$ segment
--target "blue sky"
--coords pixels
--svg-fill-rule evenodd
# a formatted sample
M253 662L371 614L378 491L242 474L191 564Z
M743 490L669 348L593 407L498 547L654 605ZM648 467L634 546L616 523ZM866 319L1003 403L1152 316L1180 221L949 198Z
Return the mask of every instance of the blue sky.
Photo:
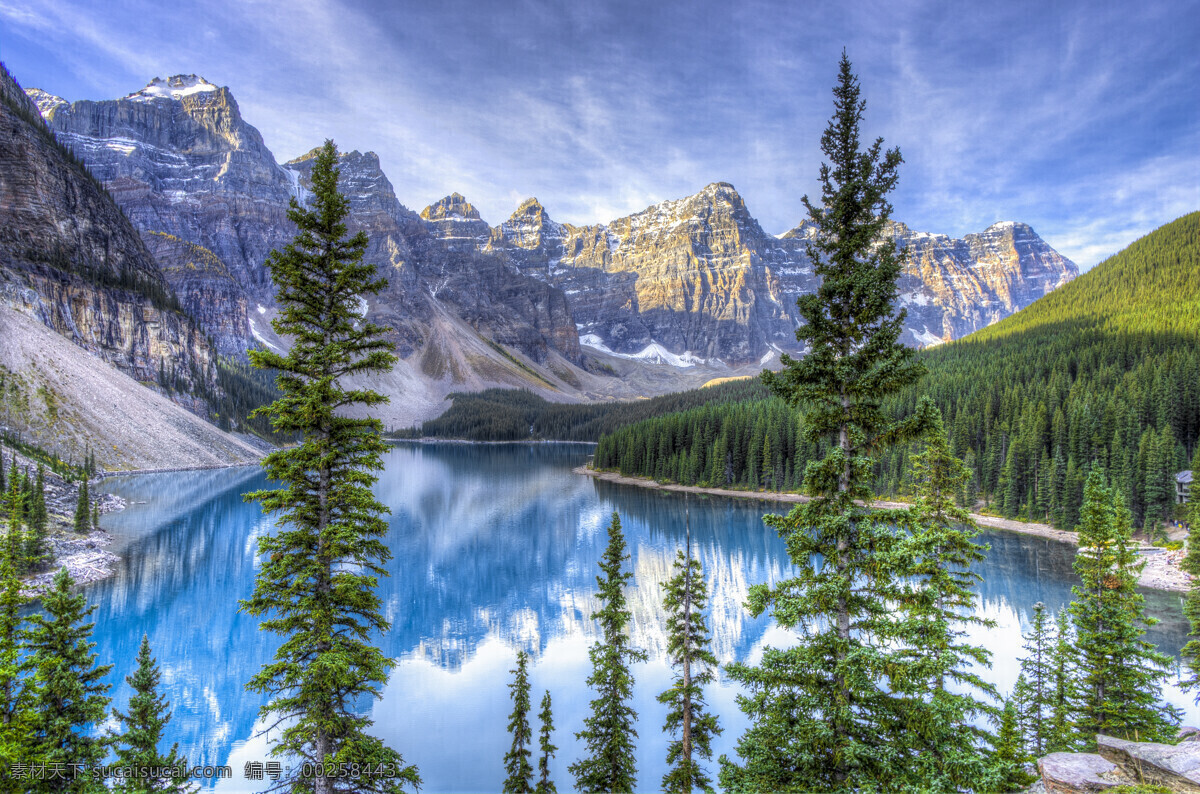
M1056 248L1086 268L1163 223L1200 207L1200 2L744 2L740 0L561 2L386 2L261 2L0 0L0 56L20 82L75 100L123 97L158 76L195 72L232 90L246 119L260 130L278 160L288 160L332 136L342 149L376 150L401 202L417 210L454 190L466 195L493 225L506 218L526 196L537 196L560 222L603 222L718 181L733 182L768 233L781 233L805 218L801 195L818 195L819 136L829 116L838 57L845 46L868 100L865 132L901 149L905 159L893 215L916 229L960 236L1001 220L1026 221Z

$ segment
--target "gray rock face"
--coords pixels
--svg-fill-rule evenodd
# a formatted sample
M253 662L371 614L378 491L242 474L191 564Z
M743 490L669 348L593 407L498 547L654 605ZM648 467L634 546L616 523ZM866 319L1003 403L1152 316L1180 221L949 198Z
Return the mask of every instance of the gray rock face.
M1025 223L1002 222L994 224L980 234L968 234L963 239L912 231L902 223L892 223L889 232L899 247L908 251L905 272L897 284L902 303L908 310L906 342L927 345L959 338L1008 316L1076 277L1079 271L1074 263L1057 253Z
M1119 766L1130 774L1136 774L1143 782L1168 787L1171 791L1192 794L1200 794L1200 747L1194 742L1186 742L1176 745L1128 741L1102 734L1097 736L1097 751L1103 758Z
M1038 761L1038 767L1046 792L1053 794L1082 794L1105 791L1123 785L1128 785L1134 781L1124 775L1116 764L1096 754L1070 753L1052 753Z
M185 388L193 394L175 397L188 408L204 412L197 393L217 391L215 352L194 322L171 304L168 284L140 236L96 180L62 150L28 105L20 104L20 89L5 70L0 73L0 208L0 300L34 316L54 331L138 380L154 382L162 361L175 361Z
M167 282L178 298L184 310L212 336L217 352L228 357L245 359L245 351L253 344L246 295L222 261L207 249L161 232L147 232L142 235L147 247L156 259Z
M764 232L732 185L715 182L693 196L661 203L605 224L578 226L556 223L536 199L526 200L509 219L493 229L463 196L453 193L416 214L400 205L374 154L353 152L343 158L342 185L350 200L354 228L367 231L372 241L367 255L389 279L389 289L368 307L374 319L391 327L399 351L404 357L426 346L439 312L461 320L500 344L512 346L541 363L552 350L582 364L581 345L623 356L674 363L703 359L716 364L770 363L778 352L798 352L796 299L818 285L806 252L806 224L778 238ZM88 163L140 229L169 234L212 251L245 292L247 305L270 304L271 287L263 262L267 252L290 241L293 231L285 213L289 196L304 197L309 155L279 167L256 130L244 121L229 91L189 74L156 81L121 100L70 103L35 89L24 99L46 117L55 133ZM919 347L957 338L1014 312L1078 274L1077 269L1022 224L998 224L961 240L913 231L896 222L887 231L911 255L899 285L900 304L909 310L903 342ZM209 317L201 320L212 335L232 344L236 330ZM195 286L198 294L224 292L225 285Z
M503 259L483 250L492 230L464 198L456 193L416 214L399 204L374 152L341 154L339 186L351 203L351 231L367 231L369 243L365 261L374 262L389 282L385 291L370 301L370 319L393 329L392 338L400 355L407 356L426 345L436 316L448 314L461 319L499 344L514 347L538 362L545 362L552 348L572 362L581 363L578 336L567 300L559 289L522 274ZM286 165L301 196L310 188L313 152Z
M163 232L208 249L219 257L251 297L264 300L274 292L262 262L269 251L290 241L295 230L286 217L287 203L293 189L288 173L279 167L256 129L244 121L230 91L194 75L182 75L163 80L157 78L143 89L118 100L67 102L39 91L33 95L54 134L81 158L140 230Z
M797 352L794 330L801 321L794 302L818 286L806 249L813 228L804 223L779 238L765 234L731 184L714 183L692 197L660 204L605 225L579 227L553 222L536 198L525 201L509 220L494 229L487 247L503 253L522 270L561 287L570 296L583 343L633 356L659 345L670 352L739 363L760 359L767 363L773 351ZM956 339L1011 314L1074 277L1078 268L1052 249L1025 224L1003 223L961 240L913 231L895 222L886 231L909 256L898 285L899 305L909 310L902 342L919 347Z
M653 355L657 347L674 354L739 363L759 358L773 346L795 350L794 296L790 300L781 277L788 276L796 293L812 287L811 270L806 260L798 260L792 247L764 233L731 185L716 182L694 196L655 205L642 212L603 225L579 227L554 223L535 199L524 202L514 215L495 230L489 248L506 254L520 269L562 287L571 300L583 343L629 355Z

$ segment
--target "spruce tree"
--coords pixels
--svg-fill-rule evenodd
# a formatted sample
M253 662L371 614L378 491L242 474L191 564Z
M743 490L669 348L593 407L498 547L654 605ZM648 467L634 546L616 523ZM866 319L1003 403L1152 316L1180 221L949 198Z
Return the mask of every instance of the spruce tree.
M368 640L389 630L375 587L391 554L381 540L387 530L386 507L375 500L370 489L385 449L379 420L347 415L387 401L373 390L348 388L344 378L388 371L396 359L382 335L386 331L358 314L361 296L376 293L386 284L362 258L368 240L363 233L347 237L348 200L338 191L337 150L328 140L313 164L311 209L300 207L293 198L288 216L299 229L293 243L267 257L281 310L272 327L294 343L287 354L255 349L248 353L254 367L277 370L281 398L250 415L269 417L275 432L300 439L296 446L271 452L264 460L265 472L284 487L246 494L279 518L276 531L258 541L262 562L251 598L241 603L244 611L264 618L259 626L284 638L274 658L246 686L269 697L261 715L268 724L283 726L271 753L292 759L292 791L399 791L403 785L419 785L418 771L367 731L372 721L352 710L365 697L376 696L394 663ZM389 764L399 771L396 778L333 778L323 774L326 763ZM304 769L316 770L311 779L300 776Z
M1050 657L1050 686L1049 691L1050 707L1046 747L1047 753L1075 751L1076 747L1074 717L1078 694L1077 689L1074 639L1068 609L1060 609L1055 620L1056 630Z
M762 374L769 389L792 406L805 408L804 440L829 447L825 459L807 464L803 482L812 499L785 516L764 519L782 536L798 575L775 586L754 585L747 605L755 617L769 611L781 627L798 631L802 642L789 649L766 648L759 666L731 664L728 674L749 690L738 702L753 724L739 740L740 766L723 757L720 784L731 791L796 790L848 791L902 785L897 765L902 719L886 678L893 667L899 619L892 611L904 572L894 565L900 513L870 511L873 452L910 436L917 427L896 425L880 406L885 397L918 380L923 369L912 361L913 351L898 343L906 313L896 310L896 281L903 263L892 240L882 235L892 208L885 198L896 184L901 155L896 149L883 153L881 138L861 152L859 129L866 108L849 61L843 52L834 99L835 113L820 141L829 162L820 167L821 207L805 200L815 235L808 252L822 284L796 302L805 322L795 333L810 351L802 360L784 356L782 372Z
M550 769L550 763L558 748L552 742L553 725L552 708L552 702L550 692L546 690L543 697L539 714L540 725L539 738L539 775L534 794L557 794L557 789L551 778Z
M533 790L533 772L530 762L531 752L529 748L532 738L528 717L530 706L530 689L527 672L528 655L523 651L519 651L517 657L517 667L509 672L514 673L514 680L509 686L513 703L513 710L509 717L508 729L512 737L512 746L504 758L506 774L503 788L504 794L530 794Z
M152 657L148 638L144 633L137 658L137 670L125 680L134 689L126 713L113 709L113 716L123 726L123 730L110 736L116 754L115 767L168 770L187 768L187 761L179 756L176 744L164 755L158 748L165 728L171 717L170 707L165 697L158 693L161 676L156 660ZM119 780L115 790L127 794L151 794L155 792L192 792L198 788L184 777L166 772L156 777L130 777Z
M998 729L993 757L994 771L996 778L996 790L1002 792L1012 792L1024 790L1035 778L1025 769L1030 759L1024 746L1019 727L1018 709L1012 698L1005 702L998 721Z
M10 769L13 762L31 759L28 747L29 721L30 715L25 691L23 687L23 675L27 670L21 659L22 618L20 611L25 602L15 563L19 556L19 539L11 530L6 532L0 558L0 768ZM20 792L19 783L7 776L0 776L0 792Z
M1040 601L1034 604L1030 631L1023 635L1023 647L1027 654L1019 659L1022 679L1027 688L1021 692L1019 700L1019 716L1023 727L1025 744L1036 759L1047 753L1052 708L1051 695L1054 680L1052 638L1044 604Z
M690 525L684 550L678 551L673 568L675 574L665 585L664 607L667 612L667 655L677 672L671 688L659 695L658 700L669 708L663 732L676 738L669 744L667 759L668 769L662 780L662 791L670 793L689 794L695 789L712 792L712 781L700 763L700 759L711 759L712 736L721 732L716 715L706 711L704 687L713 681L718 662L710 649L710 638L703 612L707 598L707 588L699 561L691 556Z
M78 533L87 533L90 523L90 502L88 490L88 481L85 477L81 482L78 492L77 503L74 518L74 531Z
M910 535L902 551L910 558L905 564L912 578L903 601L907 618L903 625L905 673L894 681L893 692L905 699L902 710L909 754L908 765L921 777L923 790L955 792L982 785L991 769L990 748L994 737L977 724L994 709L978 695L997 698L995 688L980 677L973 668L990 666L990 654L982 647L966 642L967 627L995 625L972 614L976 602L973 589L981 577L970 568L984 558L984 550L974 540L980 533L967 511L955 503L970 473L951 452L940 412L928 398L922 398L915 413L926 428L923 451L910 458L916 495L909 519Z
M1198 443L1191 465L1193 479L1188 492L1187 517L1189 528L1187 540L1187 552L1180 567L1193 577L1185 601L1183 611L1190 624L1189 640L1181 652L1181 657L1190 672L1180 684L1186 689L1200 689L1200 443ZM1200 691L1196 691L1196 702L1200 704Z
M1169 678L1170 658L1143 639L1144 627L1154 621L1143 615L1143 598L1137 591L1137 579L1144 562L1139 561L1136 547L1131 543L1132 520L1122 498L1105 487L1102 475L1095 469L1087 477L1078 530L1080 548L1073 565L1082 582L1072 589L1075 597L1070 608L1075 628L1079 678L1078 738L1085 748L1094 747L1096 733L1143 741L1172 741L1181 716L1178 710L1161 700L1161 684Z
M29 733L30 755L40 763L51 764L96 766L104 759L108 743L105 738L91 735L91 725L105 718L110 700L107 696L109 687L103 680L112 665L97 665L91 639L94 623L86 622L96 607L86 605L85 596L71 594L73 582L65 567L54 579L52 587L41 597L45 614L33 614L23 638L32 672L31 691L29 695L30 717ZM106 790L102 784L89 778L41 781L40 791L102 792Z
M599 609L590 616L599 622L602 638L588 651L593 670L587 682L596 694L583 730L576 733L576 737L584 742L587 755L568 767L580 792L631 792L636 782L635 740L637 714L632 705L633 677L629 665L646 659L646 653L631 646L627 630L632 615L627 607L624 588L632 578L632 573L622 569L629 558L618 514L614 512L607 530L609 541L599 563L603 576L597 576Z

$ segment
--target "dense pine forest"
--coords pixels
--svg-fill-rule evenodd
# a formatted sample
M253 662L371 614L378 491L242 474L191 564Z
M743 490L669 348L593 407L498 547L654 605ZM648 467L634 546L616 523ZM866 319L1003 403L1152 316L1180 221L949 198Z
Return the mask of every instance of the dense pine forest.
M687 410L698 406L765 399L768 393L758 380L749 379L722 383L713 386L632 402L577 404L552 403L526 390L489 389L481 392L450 394L453 406L442 415L417 427L393 431L390 435L397 438L450 438L477 441L552 440L594 442L605 434L648 418Z
M972 473L959 498L966 504L981 503L1003 515L1075 527L1089 470L1101 469L1127 501L1138 527L1174 520L1174 473L1187 468L1200 438L1200 212L1167 224L1026 309L963 340L921 352L928 376L885 403L891 416L911 415L921 395L930 396L944 414L954 454L964 459ZM805 464L824 453L801 440L800 418L780 400L756 397L748 386L744 398L706 405L628 425L601 438L595 460L596 467L690 484L784 490L800 488ZM900 446L880 457L874 475L877 494L910 495L909 447Z

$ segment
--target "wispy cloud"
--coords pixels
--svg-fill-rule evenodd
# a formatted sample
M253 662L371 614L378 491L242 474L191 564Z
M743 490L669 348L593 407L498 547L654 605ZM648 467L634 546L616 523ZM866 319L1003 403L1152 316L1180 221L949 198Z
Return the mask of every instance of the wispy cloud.
M868 104L866 132L902 149L905 159L895 214L914 228L961 235L1005 218L1026 221L1084 267L1154 227L1200 205L1200 113L1193 99L1200 67L1192 52L1200 34L1200 0L1129 5L1118 1L949 5L935 0L806 5L777 2L645 2L618 0L583 5L537 0L484 4L455 0L436 4L374 0L213 3L122 0L102 13L73 0L0 1L6 60L21 81L74 99L122 96L156 75L193 71L231 87L244 113L280 159L290 158L333 136L342 147L376 150L402 201L417 209L455 189L467 195L493 224L505 218L522 196L537 195L555 218L578 223L604 221L721 180L734 182L767 231L782 232L804 217L800 196L817 192L818 138L831 109L830 89L843 46L855 63Z

